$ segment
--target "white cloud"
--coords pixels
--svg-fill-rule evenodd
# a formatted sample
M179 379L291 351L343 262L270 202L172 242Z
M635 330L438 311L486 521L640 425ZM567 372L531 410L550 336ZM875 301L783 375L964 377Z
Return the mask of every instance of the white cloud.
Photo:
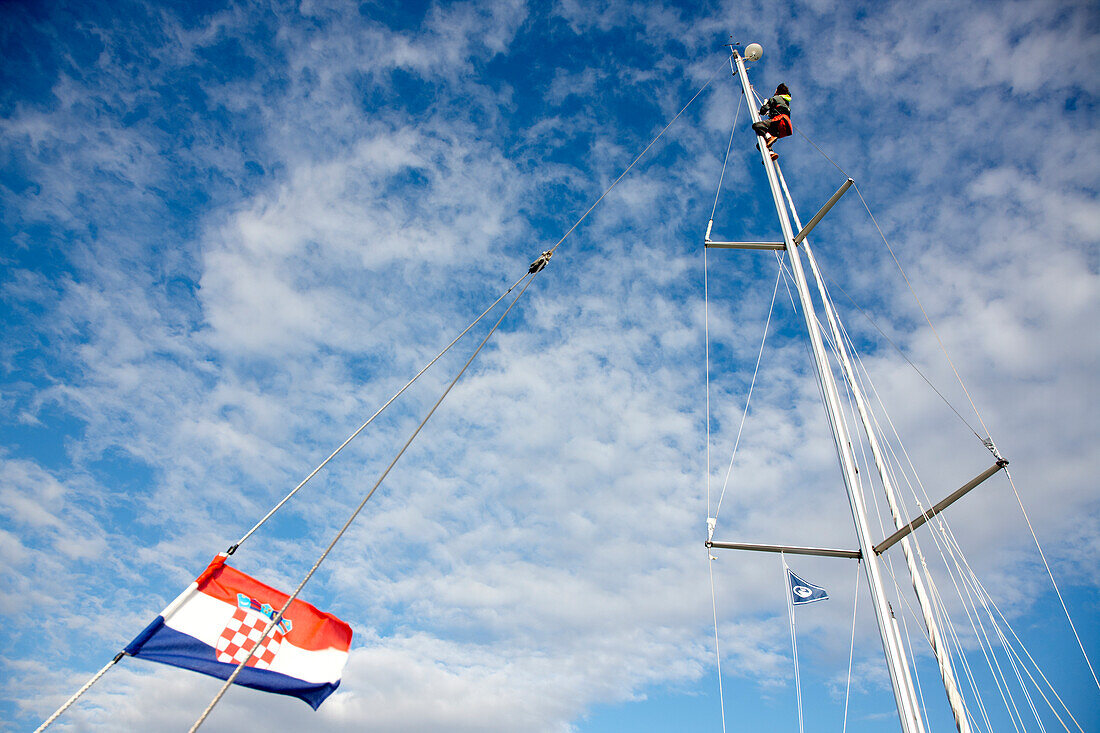
M896 14L872 9L864 20L800 5L810 24L749 7L697 19L674 7L557 5L577 42L630 29L653 63L631 55L549 56L541 114L525 116L523 94L496 65L525 63L544 43L531 24L557 22L519 3L431 7L410 31L322 2L259 19L254 8L231 9L193 25L162 16L150 65L125 60L122 21L105 21L95 77L59 76L52 108L24 105L2 123L10 144L22 147L38 189L11 196L25 249L38 225L63 242L64 270L38 272L22 259L3 290L24 317L3 354L11 385L4 398L29 429L55 425L57 411L77 422L53 459L9 449L2 463L0 539L11 647L4 660L27 721L43 714L140 628L213 554L233 540L514 279L616 175L683 100L719 63L709 48L733 17L768 43L753 78L760 89L783 77L796 89L796 123L855 174L1014 471L1035 523L1061 573L1090 584L1095 564L1077 549L1100 543L1092 478L1097 301L1095 155L1086 143L1072 153L1041 148L1045 133L1069 130L1032 102L1045 90L1095 89L1095 81L1073 66L1095 57L1095 39L1080 31L1053 71L1024 62L1073 28L1084 10L1020 4L1008 24L999 12L926 3ZM305 593L350 620L358 636L343 688L316 716L299 703L235 689L211 724L404 730L571 730L595 704L640 698L648 687L712 675L705 559L701 259L698 252L738 91L716 80L712 103L687 115L561 248ZM732 539L851 546L850 514L784 286L717 534ZM236 557L242 570L291 587L473 348L466 340ZM774 280L771 256L721 252L710 258L714 501L725 473ZM966 401L852 192L820 230L819 257L973 422ZM834 292L933 500L989 464L989 455ZM786 630L774 557L716 560L722 640L734 681L769 693L787 686ZM66 718L72 728L170 728L192 718L216 689L215 681L128 660ZM981 575L995 585L1035 561L1009 491L999 477L952 509L951 519ZM258 66L253 80L196 80L206 101L186 119L189 141L166 141L160 116L125 126L116 110L138 107L227 38ZM715 222L729 239L774 236L769 200L748 193L761 179L740 130ZM809 653L833 673L846 662L852 566L812 560L808 572L835 595L803 628L822 637ZM783 163L806 216L838 186L840 175L798 138L783 142ZM886 696L873 638L857 642L857 688ZM182 226L169 211L175 184L210 195L199 219ZM394 69L425 85L431 104L410 111L395 102ZM1025 614L1035 574L1004 590L1005 602ZM32 655L25 640L44 616L50 639ZM957 75L942 66L963 36L979 39L965 46ZM958 132L979 114L985 141ZM247 178L246 160L266 171L259 181Z

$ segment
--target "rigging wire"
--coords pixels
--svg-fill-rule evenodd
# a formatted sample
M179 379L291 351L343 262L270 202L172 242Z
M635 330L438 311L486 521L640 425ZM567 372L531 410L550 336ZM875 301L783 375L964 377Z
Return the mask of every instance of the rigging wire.
M986 435L986 439L991 440L990 432L986 426L982 417L959 372L949 354L938 332L935 328L929 316L889 242L866 202L859 187L858 183L853 183L853 187L868 214L875 226L880 236L919 307L940 346L942 351L966 396Z
M877 220L863 196L858 184L854 182L854 187L861 202L908 287L939 345L979 422L986 435L984 440L980 436L947 400L940 395L949 406L995 456L1000 457L991 438L991 434L962 377L950 356L947 349ZM1010 473L1006 467L1005 472L1053 587L1085 661L1096 685L1100 690L1100 680L1087 653L1044 553ZM801 136L846 177L851 178L844 169L840 166L798 127L794 126ZM758 95L753 87L753 95L759 101ZM872 320L872 324L885 335ZM888 342L897 347L887 336ZM926 377L917 370L927 382Z
M267 627L260 641L264 638L281 618L291 603L334 547L366 503L438 407L490 338L533 280L531 278L509 306L413 433L408 440L311 569L277 615ZM544 255L543 259L548 259L556 250L619 182L707 87L728 60L727 58L680 111L676 114L619 176ZM252 656L251 652L239 665L192 727L192 731L197 730L231 685ZM517 284L525 278L520 278Z
M645 154L691 105L695 100L709 85L733 55L732 53L707 80L692 97L646 146L600 196L561 237L548 251L552 254L571 234L624 177Z
M871 470L863 433L852 430L848 422L849 414L853 425L857 422L855 402L848 379L841 380L845 390L844 396L848 407L848 414L842 410L841 414L849 440L856 435L863 463L864 473L857 472L858 491L862 494L867 494L863 490L863 475L868 476L868 483L871 483ZM919 617L902 591L893 568L893 556L886 557L886 569L894 588L895 597L906 607L914 620L919 620ZM901 626L904 633L904 640L899 633L898 643L902 644L913 664L915 673L916 658L908 628L907 616L903 613L901 617ZM887 535L877 492L870 491L880 531L883 537ZM919 676L913 673L918 697L914 704L918 703L925 720L928 718L927 709ZM831 333L827 332L819 322L826 340L836 360L840 362L840 345L834 342ZM905 672L908 676L908 664Z
M711 519L710 466L711 443L710 436L711 423L710 400L709 317L709 287L707 249L704 242L703 252L704 258L705 349L706 410L706 483L707 501L708 539L713 529ZM738 105L731 128L730 137L724 157L707 230L705 237L709 235L722 186L742 101L739 96Z
M712 611L714 622L714 636L717 670L720 698L721 721L723 733L726 733L726 719L724 703L724 696L721 667L717 612L716 607L716 596L713 573L713 562L717 559L711 554L709 546L707 549L707 559L710 581L710 585L712 605Z
M120 652L109 662L105 665L94 675L33 732L36 733L42 733L92 686L115 664L125 656L124 652Z
M1082 733L1083 730L1078 722L1025 646L1009 622L970 566L964 555L960 555L970 580L978 590L983 603L994 609L1019 646L1052 693L1061 705L1068 716ZM1025 671L1031 679L1036 688L1051 707L1052 711L1065 728L1066 727L1060 716L1047 698L1041 687L1031 674L1025 665Z
M984 599L996 612L1030 662L1068 716L1082 733L1083 729L1068 707L1032 656L1009 622L963 556L963 562L972 580L980 590ZM1047 697L1032 676L1033 682L1046 701ZM1025 671L1031 676L1025 665ZM1061 719L1056 710L1055 715Z
M342 537L380 485L460 379L534 280L532 275L518 293L418 425L363 499L351 514L337 533L275 616L270 620L261 636L245 657L238 665L206 708L192 726L189 733L194 733L202 724L259 648L263 641L282 619L287 610L316 571Z
M1100 689L1100 681L1086 652L1082 641L1073 622L1063 597L1036 534L1018 491L1006 466L1004 470L1035 544L1069 624L1073 632L1083 656L1096 684Z
M704 258L705 352L706 424L706 472L707 518L708 540L712 537L717 515L712 518L710 513L711 501L711 438L709 331L709 286L707 249L704 242L703 254ZM726 732L726 722L719 639L716 594L713 575L713 562L717 559L711 554L709 546L707 552L715 643L716 664L719 688L722 731ZM730 137L724 157L719 181L716 189L715 198L708 226L708 237L721 190L742 102L740 97L731 128ZM732 53L729 59L732 69Z
M705 333L704 337L705 347L705 424L706 441L705 480L707 508L708 540L712 536L714 524L711 520L711 421L710 398L709 302L709 286L707 252L705 245L703 249L704 265L704 321Z
M231 555L297 493L301 489L384 411L476 325L520 283L530 273L526 273L505 291L430 361L380 407L322 462L315 468L262 518L235 543L227 551L227 555Z
M884 331L865 309L861 307L837 280L828 275L819 263L823 275L831 284L836 286L840 291L897 352L928 385L971 432L980 440L981 436L950 401L916 365L889 335Z
M716 190L714 201L709 219L713 221L720 193L724 179L727 163L735 133L741 107L744 99L742 94L738 99L738 105L735 114L727 147L724 158L719 181Z
M846 733L846 724L847 724L851 682L854 653L854 647L858 606L860 567L862 561L861 559L856 562L856 571L852 618L852 623L849 660L846 685L844 713L842 729L842 733Z
M968 585L975 585L976 591L981 599L984 607L989 604L996 608L991 595L984 589L973 570L969 565L956 539L947 522L945 517L941 516L938 523L934 526L939 530L932 534L933 541L936 543L940 550L941 556L946 564L947 562L943 546L940 545L939 535L942 534L945 540L948 544L948 550L953 556L957 555L958 558L966 568L967 573L962 576ZM888 411L882 401L872 380L871 382L865 365L859 355L855 350L850 338L845 331L845 336L855 355L860 369L866 377L873 393L883 411L895 437L898 440L910 468L915 472L915 468L905 449L904 444L898 435ZM1007 621L997 608L998 615L1000 614L1002 620L1016 639L1020 646L1055 697L1059 702L1070 718L1077 724L1076 720L1057 692L1028 651L1026 647ZM1065 727L1065 723L1061 721L1061 718L1057 711L1035 681L1030 671L1025 665L1024 670L1036 685L1036 688L1050 707L1053 713ZM900 466L901 464L899 459L893 452L893 448L889 440L884 434L883 436L888 448L893 456L895 462ZM999 636L1003 636L996 621L987 607L987 613L990 617L996 631ZM1007 643L1007 639L1003 639L1002 645L1005 645L1008 652L1015 655L1015 651ZM932 503L928 496L918 478L918 483L927 502ZM903 473L903 477L907 485L909 485L911 491L915 492L907 475ZM958 655L964 664L966 663L961 647L962 646L958 646ZM938 608L942 610L943 603L942 598L938 598ZM918 499L918 511L923 511L923 507ZM930 576L928 579L931 585L935 586ZM1025 695L1028 695L1026 688L1024 688ZM878 427L877 417L874 421ZM880 425L878 430L882 432ZM1024 687L1021 679L1021 687ZM950 567L948 564L948 569L950 572Z
M881 229L869 208L866 201L859 190L857 185L857 192L863 205L879 232L891 255L903 276L912 294L917 301L926 321L936 337L944 354L968 400L982 428L986 433L986 439L982 439L980 434L975 431L966 420L943 395L924 375L905 355L897 346L867 314L861 307L860 310L871 322L872 324L891 344L903 357L933 389L949 407L971 432L975 434L991 452L997 455L995 447L992 443L988 429L981 415L961 376L947 352L942 340L936 331L926 310L913 289L912 285L896 257L889 243L886 239ZM1017 667L1016 661L1019 661L1021 666L1031 679L1034 685L1036 683L1036 689L1043 697L1061 723L1062 721L1042 690L1036 682L1030 672L1019 657L1008 643L1007 639L1001 631L999 626L992 617L992 613L983 600L982 605L993 622L993 631L1005 649L1008 656L1008 660L1025 696L1033 714L1041 729L1044 727L1039 716L1027 687L1024 683L1019 671L1020 667ZM1018 492L1013 484L1012 486L1024 515L1032 534L1051 580L1057 594L1062 605L1075 636L1083 654L1085 651L1083 645L1070 616L1064 601L1055 581L1052 573L1041 547L1038 542L1036 535L1024 508ZM967 675L976 696L979 700L979 705L987 725L989 725L988 717L985 713L984 707L980 700L980 696L977 691L977 688L974 682L973 676L965 659L965 656L962 652L962 648L958 641L958 638L950 624L948 624L954 642L958 651L958 657L962 662L966 669ZM996 666L996 674L994 676L999 689L1001 688L1001 682L1004 682L1006 688L1002 692L1002 698L1006 697L1004 692L1008 692L1008 697L1012 697L1011 693L1008 689L1008 684L1003 672L1000 668L1000 664L996 660L996 654L992 655L993 662ZM1009 712L1009 716L1012 721L1014 728L1016 727L1016 721L1019 720L1020 725L1024 725L1022 716L1021 716L1014 699L1011 701L1011 707L1009 707L1009 703L1006 699L1006 708ZM985 642L981 644L983 648L983 654L986 647L992 652L992 644L989 639L988 634L985 633L984 625L979 618L977 624L982 627L982 633L978 638L980 643L984 636ZM839 170L847 175L845 171L841 168L799 129L800 134L808 140L823 156ZM933 593L939 601L935 607L937 614L942 614L945 608L939 595L938 590L933 583ZM1096 683L1100 688L1100 680L1097 681L1096 674L1086 654L1085 658L1091 672ZM974 609L977 614L977 606L974 601L973 597L970 597L970 604ZM844 336L845 340L851 343L851 339L845 331ZM788 286L788 294L792 301L792 306L794 303L793 295L790 294L789 285ZM1061 699L1051 686L1052 691L1061 703ZM990 665L991 671L995 671L993 665ZM1041 670L1036 666L1037 671L1042 675ZM1027 653L1026 648L1021 645L1021 648ZM974 626L974 619L971 619L971 625ZM844 294L851 300L851 297L845 292ZM861 362L861 367L866 371L865 367ZM968 718L973 719L971 715L967 713ZM895 588L897 588L897 583L895 577ZM960 598L964 597L960 590ZM1010 483L1012 483L1010 474L1009 476ZM879 513L880 521L881 524L881 513ZM971 612L967 611L968 618ZM906 634L908 638L908 631L906 628ZM958 558L954 561L958 564ZM987 655L987 661L989 661L989 655ZM1029 652L1027 657L1031 658ZM921 562L924 562L922 555ZM905 482L908 483L908 477ZM856 303L857 308L860 307ZM918 500L918 505L921 503ZM964 586L969 584L964 583ZM1034 665L1034 660L1031 661ZM1015 711L1015 716L1012 715ZM961 567L959 571L961 574ZM1043 676L1045 681L1045 674ZM782 274L786 274L784 271ZM973 579L976 581L976 577ZM969 592L966 594L969 596ZM903 616L903 622L905 620ZM1049 681L1047 683L1049 687ZM1067 708L1067 713L1069 712ZM941 554L942 556L942 547ZM866 466L866 458L865 463ZM919 555L919 547L918 552ZM923 698L922 703L923 706Z
M879 224L870 209L860 190L858 183L799 128L792 123L792 127L828 161L848 178L853 180L853 185L863 205L908 287L938 342L942 351L966 396L986 435L986 440L991 441L990 433L954 362L952 361L940 336L923 305Z
M711 422L710 399L709 320L709 286L707 264L707 248L704 243L703 251L704 257L704 290L705 312L705 349L706 353L705 364L706 394L706 482L707 504L708 540L712 536L714 525L710 511L711 505ZM709 236L722 186L739 114L743 100L743 96L738 98L738 105L731 128L730 136L725 153L708 226L707 235ZM717 511L713 518L717 519Z
M976 627L975 630L976 637L983 649L983 653L987 644L989 648L989 652L986 657L988 663L992 658L993 663L997 665L995 670L993 664L990 665L990 669L994 676L995 681L998 682L998 687L1000 690L1000 683L997 679L997 673L1000 673L1000 667L997 662L995 654L993 654L993 649L992 644L988 641L988 637L985 633L983 623L982 625L979 617L978 620L978 625L982 630L980 636ZM1001 678L1005 683L1005 687L1002 693L1002 699L1004 699L1006 692L1011 702L1011 709L1008 709L1009 702L1006 700L1006 708L1009 712L1010 720L1012 717L1013 710L1016 710L1018 716L1018 711L1016 708L1015 702L1010 691L1006 680L1004 680L1003 673L1001 673ZM846 331L843 334L847 342L851 347L856 356L858 362L862 370L866 375L866 368L861 359L858 353L854 348L854 344L852 344L851 340ZM888 411L883 404L874 386L873 382L870 382L873 391L888 420L892 427L892 420L890 420ZM900 466L900 462L894 453L893 448L889 441L885 439L885 435L883 435L887 448L893 457L894 461ZM1023 688L1026 697L1027 693L1021 678L1020 682L1022 690ZM891 575L893 575L892 565L889 567ZM858 372L857 375L862 383L863 377L858 375ZM908 477L905 476L906 483L909 484ZM918 498L918 508L922 508ZM977 614L977 607L974 605L975 614ZM938 541L933 534L933 539L938 543ZM868 382L870 380L869 373L867 375ZM983 635L985 638L985 643L982 642ZM919 555L920 552L918 544L917 550ZM875 422L876 426L878 425L876 417ZM880 426L878 431L882 432ZM912 464L910 460L910 466L912 469ZM923 562L923 557L921 554L922 564ZM905 446L902 443L903 451ZM897 436L896 429L895 430L895 436ZM912 487L910 483L910 491ZM873 412L871 417L874 417ZM913 612L910 607L910 612ZM891 468L891 475L893 472ZM1021 726L1022 724L1022 717L1021 719ZM915 539L914 537L909 539ZM941 556L942 554L942 548L941 550ZM940 612L942 613L942 607ZM960 656L961 654L961 648L960 650ZM898 438L899 442L900 438ZM906 603L907 607L908 603ZM961 599L961 592L960 597ZM973 620L972 625L973 627Z
M283 614L334 546L339 540L377 488L404 452L462 375L533 280L532 277L525 285L432 408L337 535L305 577L297 589L266 629L260 642L281 618ZM682 108L662 129L603 193L541 258L543 266L557 249L622 179L707 87L731 57L732 53ZM192 727L191 731L197 730L250 659L251 655L241 662L206 709ZM533 265L529 274L537 274L542 268L535 270Z
M835 315L835 306L824 282L822 282L816 260L813 256L807 240L804 244L811 265L818 280L821 298L832 328L837 330L836 343L827 330L825 334L837 362L842 366L845 378L844 385L853 424L856 424L855 410L858 405L862 413L864 407L856 402L856 391L859 387L855 382L849 383L854 377L858 382L858 375L850 375L851 365L845 354L845 343L850 341ZM918 601L922 593L921 584L917 575L918 571L912 559L910 544L908 538L903 544L907 566L913 575L914 590L918 592ZM955 709L955 698L957 690L950 673L950 666L945 666L937 659L940 664L949 696L952 700L953 713L960 715L959 711ZM795 207L784 177L780 170L779 180L795 223L801 230L803 226L796 212ZM866 477L871 477L870 463L862 433L855 433L858 437ZM926 617L924 622L927 627L927 638L935 651L938 646L937 635L931 619ZM927 719L927 710L920 678L916 676L916 692L919 699L920 709ZM907 617L902 615L902 624L905 634L905 644L911 657L913 656L912 644L909 633ZM887 560L897 597L904 598L893 573L893 561L892 557ZM901 521L896 509L891 491L887 491L887 498L896 523ZM866 437L874 450L874 436L870 423L864 423L867 433ZM841 417L845 424L845 430L850 437L854 433L848 423L848 416L842 412ZM875 499L875 505L881 529L883 521L877 498L877 494L873 494ZM863 494L863 477L857 473L856 479L859 491ZM889 489L884 478L883 489ZM876 466L879 459L876 453ZM917 723L921 725L919 717ZM908 677L908 668L905 673Z
M1000 642L1005 649L1006 655L1008 655L1008 661L1013 670L1028 703L1028 704L1040 727L1043 728L1042 722L1035 707L1034 702L1020 674L1020 669L1022 668L1036 686L1037 691L1043 696L1045 702L1050 706L1053 713L1062 723L1061 718L1058 713L1035 681L1034 677L1023 663L1019 656L1011 646L997 624L996 620L989 611L984 597L981 593L979 597L982 601L983 608L985 608L988 615L990 616L994 632ZM855 349L854 344L852 344L850 337L846 332L842 333L845 340L851 347L860 363L860 367L866 372L866 368L861 359L859 359L858 353ZM857 376L862 382L862 378L857 371ZM976 582L976 579L971 570L971 574ZM937 612L939 612L941 608L937 608ZM1019 660L1020 666L1016 665ZM930 577L928 582L931 582ZM1023 649L1026 653L1026 648ZM918 553L920 552L918 546ZM922 564L923 562L923 556L922 558ZM1056 691L1055 696L1057 697ZM1067 713L1069 712L1067 708ZM1041 670L1039 670L1041 674ZM1060 697L1059 700L1061 702ZM872 388L873 390L873 383ZM877 397L877 390L876 395Z
M803 130L792 121L791 124L795 131L797 132L808 142L829 162L848 179L852 177L839 165L820 148L817 144L804 133Z
M760 346L756 363L746 398L745 406L736 437L731 456L714 516L717 519L727 489L728 483L737 453L740 440L750 406L753 391L758 374L774 308L780 278L783 270L778 270Z
M983 444L985 444L988 448L996 453L996 449L993 448L991 444L991 440L982 440ZM895 590L898 590L898 585L897 578L893 577L892 567L891 568L891 575L894 581ZM908 639L908 624L906 624L906 639ZM881 525L882 521L881 516L881 511L879 511L879 520ZM966 713L968 719L972 720L972 715ZM847 337L846 332L844 338L850 342L850 337ZM923 693L921 702L923 707L924 703L923 698ZM903 599L899 589L899 597ZM969 673L969 668L968 670L968 674L971 678L972 683L972 677ZM788 285L788 291L790 297L790 289ZM979 420L981 420L980 414L978 414ZM974 402L973 404L971 400L971 406L974 406ZM913 613L912 609L910 607L910 612ZM985 427L985 424L982 424L982 427ZM866 456L865 458L865 467L866 465ZM963 422L966 423L966 421L964 418ZM792 298L792 305L793 303L793 295ZM965 656L964 658L964 665L965 663ZM865 202L865 208L866 206L866 200ZM903 623L904 621L904 615L903 617ZM977 688L975 688L975 689L977 693ZM981 440L980 436L976 436L980 438ZM908 601L905 602L908 604ZM1013 720L1013 724L1015 724L1014 722ZM1010 715L1011 717L1011 710ZM930 324L931 327L931 321ZM1003 698L1003 692L1002 695ZM977 410L976 413L977 415ZM911 648L911 643L910 646ZM1000 682L999 685L1000 687ZM979 704L980 706L980 701Z
M799 733L804 733L804 721L797 645L795 621L789 579L789 568L785 559L785 554L781 552L780 556L784 570L783 575L785 596L787 601L794 666Z

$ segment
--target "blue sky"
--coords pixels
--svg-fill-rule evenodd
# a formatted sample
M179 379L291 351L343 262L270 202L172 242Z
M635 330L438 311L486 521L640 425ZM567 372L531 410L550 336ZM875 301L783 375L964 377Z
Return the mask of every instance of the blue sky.
M1096 486L1100 289L1099 14L1091 3L514 3L6 3L0 6L0 323L0 579L0 728L32 728L152 619L163 606L550 247L719 66L728 37L765 46L751 77L762 94L784 80L793 90L795 123L859 184L1005 457L1091 657L1098 656L1100 514ZM702 235L712 206L740 87L724 72L556 254L303 595L350 622L357 637L341 690L315 714L300 702L234 689L208 729L608 731L720 730L707 565ZM772 328L716 537L849 547L855 537L798 321L781 285ZM1085 729L1100 725L1098 696L1002 474L951 509L950 523L969 561ZM234 557L235 566L272 584L292 588L474 347L465 340ZM729 730L797 730L782 575L775 558L724 554L714 564ZM852 191L814 234L823 269L866 310L971 423L974 414L868 216ZM710 253L712 487L722 485L777 272L770 254ZM984 447L835 288L840 311L932 501L989 465ZM217 681L126 659L58 723L58 730L183 729L200 713ZM840 729L855 569L844 561L812 559L794 565L833 597L797 612L808 731ZM743 109L716 214L716 236L773 239L779 232ZM897 729L879 645L862 583L849 730ZM803 136L781 141L782 166L806 219L845 179ZM934 730L951 725L927 652L916 661ZM951 586L927 529L918 535L942 592ZM982 692L999 729L1010 727L991 677Z

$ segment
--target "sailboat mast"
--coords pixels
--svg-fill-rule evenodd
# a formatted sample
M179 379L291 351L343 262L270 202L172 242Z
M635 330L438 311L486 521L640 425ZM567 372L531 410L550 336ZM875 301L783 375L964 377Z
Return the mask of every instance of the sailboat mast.
M776 168L761 140L759 147L793 273L811 343L815 367L852 511L879 630L895 696L903 733L924 733L924 728L904 649L896 629L870 532L865 503L859 488L853 451L847 436L837 386L824 346L815 310L792 229L788 211L781 191ZM735 50L734 57L751 118L754 123L759 121L743 58Z
M898 530L907 524L898 505L892 479L886 465L886 461L872 424L863 391L855 374L839 324L839 319L832 305L808 240L801 243L805 250L829 324L843 373L850 387L888 503L895 526ZM908 538L901 539L902 550L925 625L928 639L937 660L945 690L959 733L970 733L971 729L964 702L958 688L950 655L944 642L935 615L933 606L924 583ZM801 224L781 172L779 177L796 225L801 229Z

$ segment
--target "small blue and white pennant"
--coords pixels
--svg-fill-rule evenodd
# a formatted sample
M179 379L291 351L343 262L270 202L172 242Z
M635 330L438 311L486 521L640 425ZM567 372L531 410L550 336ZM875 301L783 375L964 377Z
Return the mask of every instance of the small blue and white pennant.
M802 605L819 601L828 600L829 597L825 589L802 579L787 568L788 580L793 605Z

